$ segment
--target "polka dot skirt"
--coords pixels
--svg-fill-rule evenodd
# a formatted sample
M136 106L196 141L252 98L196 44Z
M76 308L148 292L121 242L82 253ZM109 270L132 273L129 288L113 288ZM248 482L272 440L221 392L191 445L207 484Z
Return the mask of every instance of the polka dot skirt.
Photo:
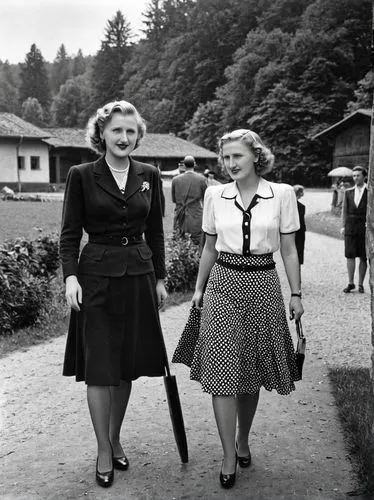
M199 334L193 355L190 378L200 382L204 391L214 395L231 395L256 393L262 386L269 391L275 389L279 394L286 395L295 389L294 381L300 380L296 365L294 348L287 321L286 314L277 271L273 269L250 271L239 271L225 267L217 262L212 268L205 293ZM273 261L272 254L245 256L221 252L220 259L229 264L257 266L270 265Z

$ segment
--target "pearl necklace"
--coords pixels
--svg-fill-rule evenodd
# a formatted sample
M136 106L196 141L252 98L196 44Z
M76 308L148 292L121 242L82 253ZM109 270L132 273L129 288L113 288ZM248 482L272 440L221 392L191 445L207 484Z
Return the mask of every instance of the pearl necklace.
M129 170L129 165L127 168L123 169L116 169L114 168L107 162L109 168L121 192L124 193L127 182Z
M128 166L124 169L116 169L110 165L108 161L106 159L107 164L111 171L118 173L123 173L121 174L127 173L127 172L129 168L129 166Z

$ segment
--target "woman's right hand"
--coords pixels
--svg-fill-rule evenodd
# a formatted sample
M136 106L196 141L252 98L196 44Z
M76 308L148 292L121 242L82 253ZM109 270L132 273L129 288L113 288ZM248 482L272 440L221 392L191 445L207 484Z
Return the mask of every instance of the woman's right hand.
M204 292L195 290L194 294L191 300L191 304L198 309L201 309L203 294L203 293Z
M81 311L79 306L82 302L82 289L80 285L76 276L75 275L71 275L66 278L65 284L66 288L65 295L67 302L68 306L72 308L76 311Z

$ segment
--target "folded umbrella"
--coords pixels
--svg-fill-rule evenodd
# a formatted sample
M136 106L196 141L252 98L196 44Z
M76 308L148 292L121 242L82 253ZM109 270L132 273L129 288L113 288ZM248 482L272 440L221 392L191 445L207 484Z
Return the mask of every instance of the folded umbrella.
M306 339L303 333L302 325L300 319L295 321L298 340L297 342L296 355L296 363L300 379L302 379L302 374L303 366L305 358L306 344Z

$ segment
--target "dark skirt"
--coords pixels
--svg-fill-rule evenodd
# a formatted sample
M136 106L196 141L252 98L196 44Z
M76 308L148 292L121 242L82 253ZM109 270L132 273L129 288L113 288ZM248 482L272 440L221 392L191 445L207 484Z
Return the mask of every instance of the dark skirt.
M221 254L220 259L235 265L263 266L263 270L244 271L227 268L217 262L212 268L204 297L199 335L193 355L190 378L201 383L204 391L214 395L254 394L262 387L268 390L274 389L280 394L288 394L295 389L294 381L300 380L298 373L293 342L290 334L279 280L276 269L268 269L273 263L272 255L255 255L248 257L232 254Z
M134 380L141 376L164 376L164 364L165 358L155 288L157 282L153 273L142 275L117 277L91 276L84 275L79 277L83 295L80 313L72 310L70 319L63 371L64 376L75 376L77 381L85 381L87 385L109 386L118 386L121 380L128 381Z

